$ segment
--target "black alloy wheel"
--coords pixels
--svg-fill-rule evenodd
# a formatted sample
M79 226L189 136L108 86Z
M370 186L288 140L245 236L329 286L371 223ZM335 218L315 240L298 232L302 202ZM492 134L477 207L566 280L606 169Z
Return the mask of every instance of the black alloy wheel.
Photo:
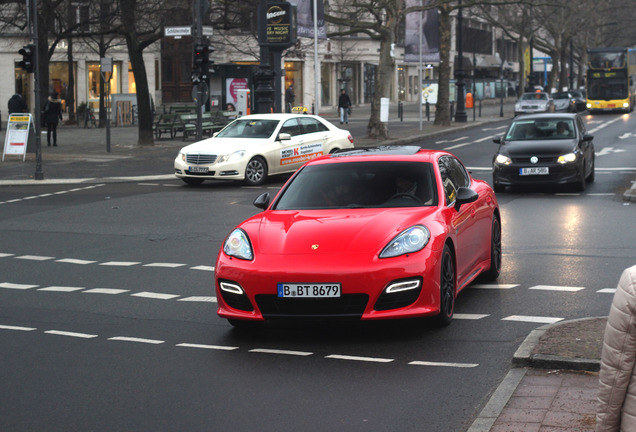
M245 183L250 186L255 186L260 185L264 183L267 177L267 166L265 160L258 156L254 156L248 163L246 167L245 174Z
M491 248L490 252L491 266L483 275L486 280L493 281L499 277L501 271L502 261L502 241L501 224L499 219L495 214L492 221L491 238Z
M447 326L451 323L454 311L455 296L456 290L456 283L455 266L452 252L448 245L445 245L442 255L440 275L440 312L437 318L437 320L440 326Z

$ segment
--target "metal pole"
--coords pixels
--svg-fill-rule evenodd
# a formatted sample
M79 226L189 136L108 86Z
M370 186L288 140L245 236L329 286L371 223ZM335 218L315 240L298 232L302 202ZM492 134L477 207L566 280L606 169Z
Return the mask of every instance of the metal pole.
M320 65L318 55L318 15L317 0L313 0L313 10L314 32L314 87L315 115L319 114L320 99L319 92L319 79Z
M423 11L420 11L419 24L419 60L418 83L417 89L418 87L419 117L419 131L423 130L423 111L422 113L423 105L423 94L422 90L423 76L423 61L422 56L423 40L423 31L422 27L423 21Z
M500 105L500 117L504 117L503 109L504 97L504 90L505 92L504 85L504 35L502 30L501 45L501 67L500 76L501 82Z
M473 68L472 72L473 84L472 88L473 100L473 121L477 120L476 119L476 104L477 100L476 91L476 62L475 45L473 42Z
M467 115L465 111L465 85L464 80L465 72L463 68L463 32L462 28L463 24L462 4L461 0L457 3L459 4L457 18L457 40L459 63L459 67L456 71L456 76L457 80L456 84L457 90L457 106L455 116L455 122L467 122Z
M39 77L40 60L39 56L38 29L38 17L36 0L30 0L29 4L31 11L31 18L33 21L33 39L35 48L34 89L34 94L35 104L34 108L35 126L35 140L36 162L36 170L34 174L34 180L44 180L44 175L42 169L41 127L41 113Z
M197 84L197 95L196 108L197 114L196 137L197 141L202 140L202 113L203 87L203 83L201 78ZM202 18L198 12L201 11L201 0L195 0L195 11L198 11L194 15L196 30L195 44L202 44ZM207 64L202 66L207 67Z

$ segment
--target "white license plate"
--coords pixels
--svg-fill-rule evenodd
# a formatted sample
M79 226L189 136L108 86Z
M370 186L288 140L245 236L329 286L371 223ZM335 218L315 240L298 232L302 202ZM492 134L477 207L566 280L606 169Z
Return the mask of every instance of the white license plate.
M549 173L549 168L547 167L530 167L528 168L520 168L519 173L520 176L535 175L548 175Z
M209 171L208 167L189 167L189 171L195 173L206 173Z
M329 284L309 284L287 283L279 283L277 287L278 297L293 298L336 298L341 296L341 286L339 283Z

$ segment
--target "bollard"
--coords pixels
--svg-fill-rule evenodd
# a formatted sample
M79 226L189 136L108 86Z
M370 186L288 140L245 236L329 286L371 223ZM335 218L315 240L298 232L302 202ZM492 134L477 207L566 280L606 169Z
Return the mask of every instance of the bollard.
M430 104L427 100L425 104L425 109L426 113L427 121L430 121Z
M482 101L480 98L479 103L479 116L481 119L482 115Z
M451 121L452 121L455 115L454 114L454 102L451 102L450 105L450 117Z
M399 121L403 121L403 104L400 100L398 103L398 118L401 120Z

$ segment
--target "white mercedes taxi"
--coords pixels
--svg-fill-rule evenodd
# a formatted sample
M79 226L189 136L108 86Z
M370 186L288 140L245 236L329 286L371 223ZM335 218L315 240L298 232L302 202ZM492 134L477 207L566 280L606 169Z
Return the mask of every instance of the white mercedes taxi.
M219 179L243 181L248 185L260 185L271 175L293 172L310 159L342 149L353 148L353 139L349 131L338 128L319 116L300 114L256 114L237 118L213 137L188 145L180 150L174 162L175 175L189 185L196 185L211 179Z

